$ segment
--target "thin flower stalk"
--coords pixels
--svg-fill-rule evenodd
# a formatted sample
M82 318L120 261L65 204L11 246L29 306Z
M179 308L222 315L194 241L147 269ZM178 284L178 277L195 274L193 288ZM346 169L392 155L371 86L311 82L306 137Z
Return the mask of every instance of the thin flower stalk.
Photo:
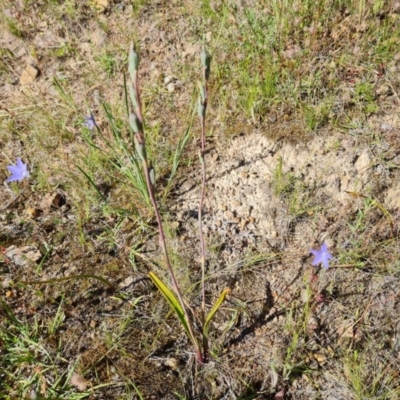
M194 347L197 359L200 363L204 362L202 354L193 331L193 328L177 281L171 264L169 259L161 216L156 202L154 190L156 182L152 182L151 175L153 175L153 171L148 162L145 149L145 138L143 128L143 118L138 79L138 71L139 57L131 44L129 59L129 70L131 78L131 85L130 93L135 112L130 114L130 124L135 133L135 146L139 156L142 159L143 169L148 189L149 195L155 214L158 226L160 244L166 265L171 278L173 288L178 298L181 307L184 313L187 324L189 335Z
M201 130L201 142L200 159L202 178L198 212L199 231L200 249L201 253L202 293L201 316L202 325L205 326L206 310L205 281L206 259L206 254L204 237L202 220L206 183L205 145L206 141L205 130L205 121L207 105L208 101L207 84L210 66L210 58L204 48L201 55L201 61L203 69L203 81L200 87L200 95L198 107L198 113L200 118ZM205 362L207 362L208 354L208 338L203 334L203 358Z

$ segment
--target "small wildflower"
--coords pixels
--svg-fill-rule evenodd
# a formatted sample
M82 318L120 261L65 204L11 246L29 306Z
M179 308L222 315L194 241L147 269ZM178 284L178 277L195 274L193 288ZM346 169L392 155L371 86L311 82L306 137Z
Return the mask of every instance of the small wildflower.
M329 252L326 243L323 243L320 250L310 250L310 251L314 256L314 260L312 261L312 265L315 266L322 263L326 271L329 267L329 262L333 257Z
M30 175L28 170L27 169L27 164L24 164L18 156L16 163L16 165L11 165L7 166L7 168L12 174L5 182L21 181L25 178L28 178Z
M93 114L89 115L91 116L85 117L85 122L82 124L86 127L91 130L96 126L96 122L95 121L94 116Z

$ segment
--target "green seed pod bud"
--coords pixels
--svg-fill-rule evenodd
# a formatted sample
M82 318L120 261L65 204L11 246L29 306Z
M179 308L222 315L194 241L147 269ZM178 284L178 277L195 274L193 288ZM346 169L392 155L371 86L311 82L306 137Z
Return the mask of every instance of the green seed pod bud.
M137 136L137 135L134 136L135 148L139 157L142 161L146 160L146 157L145 144L140 142Z
M201 55L201 63L203 67L204 69L205 67L205 79L208 80L210 73L211 56L207 53L204 47L203 48Z
M131 127L135 133L139 133L142 132L142 125L136 114L132 113L131 113L129 117L129 122Z
M132 80L134 80L135 73L138 69L139 63L139 56L137 52L135 51L133 43L131 43L130 48L128 62L128 67L130 75Z
M204 47L201 53L201 63L203 67L209 69L210 67L211 58L209 54L206 51Z
M137 110L138 106L137 94L133 87L133 85L128 83L129 91L130 96L132 103L134 109Z
M153 166L151 165L150 164L149 172L150 180L153 187L155 187L155 181L156 183L155 176L155 170Z
M205 117L205 113L206 109L201 100L202 99L199 99L198 106L198 114L200 118L204 118Z
M205 101L206 97L206 91L204 86L202 84L200 87L200 95L203 102Z

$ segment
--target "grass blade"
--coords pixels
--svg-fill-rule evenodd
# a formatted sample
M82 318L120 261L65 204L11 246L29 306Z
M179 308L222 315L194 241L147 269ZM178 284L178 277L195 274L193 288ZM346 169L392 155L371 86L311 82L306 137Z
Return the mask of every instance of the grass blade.
M108 203L107 199L106 199L97 186L92 179L83 169L78 166L76 167L83 173L90 183L94 188L101 198L106 204Z

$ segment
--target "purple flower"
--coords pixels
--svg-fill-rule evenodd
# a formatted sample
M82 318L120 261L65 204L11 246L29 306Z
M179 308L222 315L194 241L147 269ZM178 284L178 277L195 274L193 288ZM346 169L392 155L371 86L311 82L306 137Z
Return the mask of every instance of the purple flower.
M91 130L93 130L94 127L96 127L96 124L93 113L89 115L91 116L85 117L85 122L82 124L86 127Z
M28 178L30 175L28 170L27 169L27 164L24 164L18 156L16 163L16 165L11 165L7 166L7 168L12 174L5 182L21 181L25 178Z
M333 257L328 251L328 249L326 243L323 243L320 250L310 250L310 251L314 256L314 260L312 261L312 265L315 266L322 263L326 271L329 267L329 262Z

